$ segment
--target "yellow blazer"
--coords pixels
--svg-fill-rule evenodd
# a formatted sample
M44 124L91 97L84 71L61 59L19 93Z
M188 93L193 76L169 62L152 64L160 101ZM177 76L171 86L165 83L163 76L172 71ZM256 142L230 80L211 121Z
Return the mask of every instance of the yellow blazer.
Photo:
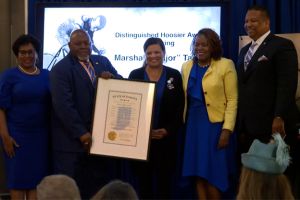
M220 60L211 60L211 64L204 75L202 81L204 95L209 118L210 122L223 122L223 129L227 129L233 131L235 125L237 110L237 101L238 97L237 82L237 76L233 61L225 58L221 58ZM189 77L190 72L194 61L190 60L182 64L182 69L183 87L185 92L185 98L184 119L185 119L187 107L187 88Z

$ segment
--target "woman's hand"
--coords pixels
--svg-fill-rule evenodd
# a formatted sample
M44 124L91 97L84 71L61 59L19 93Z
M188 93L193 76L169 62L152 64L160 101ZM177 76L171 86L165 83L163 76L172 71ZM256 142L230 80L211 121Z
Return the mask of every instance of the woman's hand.
M164 138L167 134L168 136L168 133L166 129L162 128L163 129L153 129L151 132L151 138L154 139L160 139Z
M91 133L88 132L84 134L79 138L81 143L82 143L83 147L84 147L85 151L89 151L90 148L92 144L92 137Z
M15 156L15 152L14 147L19 147L19 146L15 140L13 139L15 138L13 138L8 135L9 136L6 136L2 138L3 142L4 150L6 152L7 156L11 158Z
M218 147L219 149L224 148L228 146L231 133L231 131L227 129L223 129L220 136L218 144Z

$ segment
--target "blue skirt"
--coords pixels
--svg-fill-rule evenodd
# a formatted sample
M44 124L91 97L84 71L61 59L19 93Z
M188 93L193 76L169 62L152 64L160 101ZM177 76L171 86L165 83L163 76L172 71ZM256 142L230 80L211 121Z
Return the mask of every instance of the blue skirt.
M224 149L218 149L217 147L222 128L223 123L211 123L208 118L208 114L205 106L203 102L198 99L191 97L189 107L187 119L187 125L185 146L183 168L183 176L200 177L206 180L211 184L223 192L227 190L229 186L229 173L227 156L227 152L230 145Z
M48 158L49 160L48 151L48 137L47 130L33 131L23 131L20 133L11 129L10 133L11 135L19 145L19 147L15 147L15 156L11 158L8 157L6 153L4 153L4 157L6 169L7 187L9 189L34 189L40 182L44 177L48 175Z

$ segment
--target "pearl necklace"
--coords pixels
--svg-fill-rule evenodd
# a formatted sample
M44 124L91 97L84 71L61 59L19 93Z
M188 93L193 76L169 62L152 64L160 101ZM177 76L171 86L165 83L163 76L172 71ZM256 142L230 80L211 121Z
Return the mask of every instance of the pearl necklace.
M29 72L24 69L24 68L19 65L18 67L20 70L22 72L29 75L35 75L37 73L38 69L35 65L35 68L33 72Z
M198 61L198 66L202 68L205 68L209 66L210 64L210 63L206 65L201 65Z

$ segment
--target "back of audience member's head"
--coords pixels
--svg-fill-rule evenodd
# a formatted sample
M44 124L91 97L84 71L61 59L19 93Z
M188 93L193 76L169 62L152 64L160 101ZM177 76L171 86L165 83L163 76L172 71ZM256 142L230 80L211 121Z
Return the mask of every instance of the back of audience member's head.
M93 196L91 200L116 200L120 199L125 200L138 200L138 197L134 189L129 183L123 182L119 180L115 180L110 182L104 186Z
M287 146L281 138L280 134L273 136L275 140L267 144L263 143L258 140L254 140L248 152L242 154L242 162L243 166L240 178L240 182L239 189L237 197L238 200L247 199L294 199L291 189L289 181L283 173L286 169L289 164L290 160L288 151Z
M79 200L81 199L78 187L75 181L71 178L65 175L51 175L44 178L37 187L37 199L40 200Z

